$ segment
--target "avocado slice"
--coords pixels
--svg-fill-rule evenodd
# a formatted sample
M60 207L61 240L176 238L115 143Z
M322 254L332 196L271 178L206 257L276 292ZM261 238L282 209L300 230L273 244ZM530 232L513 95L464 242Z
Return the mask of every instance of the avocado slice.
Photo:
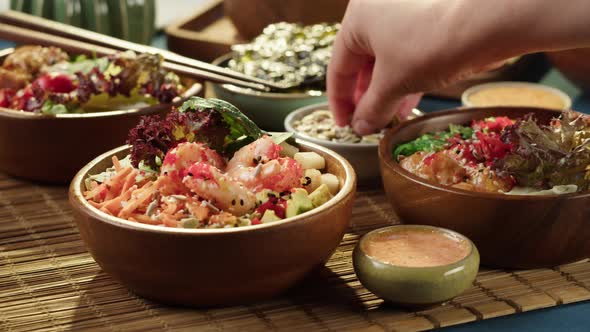
M260 220L263 223L265 223L277 221L281 220L281 218L277 216L275 212L273 210L267 209L264 214Z
M286 215L287 218L292 217L310 210L314 207L312 202L308 195L306 190L301 188L296 188L294 192L291 195L291 199L287 200Z
M258 204L262 204L268 201L269 197L269 195L271 195L275 197L279 197L279 193L271 190L269 189L264 189L256 193L256 201Z
M327 185L326 184L322 184L317 188L310 194L309 193L309 198L311 201L314 207L317 207L325 203L333 197Z

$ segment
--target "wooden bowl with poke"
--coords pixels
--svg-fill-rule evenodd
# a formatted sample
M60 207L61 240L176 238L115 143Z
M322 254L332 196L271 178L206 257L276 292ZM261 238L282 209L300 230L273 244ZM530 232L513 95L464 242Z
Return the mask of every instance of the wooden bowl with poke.
M386 193L395 211L403 223L424 224L448 228L464 234L475 243L481 254L482 264L506 268L550 267L590 256L590 191L590 118L577 112L524 107L488 107L484 108L464 108L434 113L401 124L386 133L379 150L382 176Z
M98 157L77 173L70 187L70 200L81 236L97 263L108 273L137 294L167 303L197 306L227 305L250 302L273 296L289 288L327 260L339 244L350 222L356 178L353 168L343 157L318 145L292 139L289 134L270 134L263 131L232 105L221 100L192 97L178 109L163 117L156 116L144 117L129 134L129 146L121 146Z
M174 105L179 105L186 97L201 93L201 84L184 81L175 73L162 70L162 57L154 54L136 54L132 52L123 52L103 57L80 54L70 54L59 48L27 45L14 49L3 50L0 59L0 170L14 176L50 183L67 183L80 168L100 153L124 143L128 132L144 115L165 114Z

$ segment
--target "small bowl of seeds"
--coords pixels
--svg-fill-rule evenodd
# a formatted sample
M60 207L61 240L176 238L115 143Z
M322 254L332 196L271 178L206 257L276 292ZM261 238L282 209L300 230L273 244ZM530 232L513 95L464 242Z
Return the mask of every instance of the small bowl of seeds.
M285 119L284 125L286 130L293 133L298 138L321 145L334 151L346 158L351 164L355 170L359 184L378 184L380 179L380 174L378 152L378 147L382 134L378 133L364 136L360 136L355 133L350 126L340 127L335 124L333 117L328 107L328 103L320 103L298 109L290 113ZM414 110L412 115L417 116L422 114L419 110Z

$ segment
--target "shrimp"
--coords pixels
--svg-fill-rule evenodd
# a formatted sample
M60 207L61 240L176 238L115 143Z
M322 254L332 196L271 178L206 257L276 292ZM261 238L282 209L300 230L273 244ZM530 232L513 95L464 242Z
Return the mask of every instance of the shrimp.
M250 189L256 192L265 189L270 189L274 191L281 192L297 187L301 187L301 179L303 176L303 170L300 164L291 158L286 158L280 157L281 146L277 144L268 136L263 137L244 147L237 151L234 156L228 163L227 172L229 176L243 184Z
M266 135L239 149L229 161L227 165L228 171L240 167L250 167L255 166L261 163L263 164L271 160L279 158L282 147L274 142L270 137Z
M434 153L424 152L418 152L400 161L400 166L405 169L423 178L445 185L451 185L456 188L467 190L483 192L488 192L509 191L513 185L510 179L500 177L488 167L476 168L462 165L455 154L446 150Z
M410 156L405 158L400 161L400 166L405 169L423 178L445 185L451 185L462 181L465 177L467 173L465 169L451 154L446 151L443 151L434 153L424 152L417 152Z
M303 174L303 170L300 164L292 158L279 158L270 161L264 164L260 164L255 167L239 167L228 171L228 175L242 183L251 190L255 192L265 189L269 189L278 192L284 192L302 186L301 181Z
M180 144L168 152L165 157L161 169L162 174L177 171L179 176L184 177L185 169L196 162L205 162L219 169L223 169L225 165L224 159L215 151L201 143L186 142Z
M168 152L165 157L161 169L161 175L166 178L163 182L163 187L161 191L164 195L171 194L181 194L189 191L182 183L182 179L186 174L186 168L197 162L202 162L210 164L216 168L223 169L225 165L224 159L215 151L200 143L185 142L180 144L176 147Z
M182 181L190 190L199 196L209 201L217 208L231 213L236 216L240 216L250 212L255 208L256 204L255 194L252 192L241 183L227 176L214 166L203 162L196 162L186 169L186 175Z
M465 181L473 186L471 190L482 192L497 192L501 191L506 192L510 191L514 185L510 178L505 178L498 176L496 172L492 171L489 167L484 167L482 168L470 168L468 171L468 179Z

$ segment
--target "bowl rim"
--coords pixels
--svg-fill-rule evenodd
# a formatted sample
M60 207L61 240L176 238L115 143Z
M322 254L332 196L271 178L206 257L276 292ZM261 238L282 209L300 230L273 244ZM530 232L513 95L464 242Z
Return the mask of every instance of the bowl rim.
M374 229L364 234L358 242L357 246L359 251L368 259L374 262L396 269L406 269L409 271L430 270L447 269L451 267L460 266L473 257L477 253L479 256L479 252L474 242L466 236L456 231L446 228L437 226L414 224L393 224L395 225L386 226ZM416 229L423 229L435 231L445 234L450 234L463 240L469 244L469 252L462 258L456 261L446 264L431 266L409 266L397 265L379 260L365 252L362 246L369 238L375 234L397 228Z
M290 100L312 98L322 97L327 95L326 91L314 90L309 90L305 92L295 92L291 93L277 92L269 92L257 91L252 89L239 87L231 84L217 84L213 83L215 86L232 93L254 97L258 97L270 99L275 99L282 100L286 99ZM226 68L225 62L232 58L232 52L229 52L218 57L211 62L214 65Z
M472 94L488 88L502 86L514 86L529 87L551 92L561 98L564 103L564 107L561 109L570 109L572 105L572 101L571 97L561 90L557 88L539 83L516 81L500 81L496 82L491 82L474 85L464 91L461 96L461 101L463 106L470 107L529 107L530 106L515 106L508 105L486 106L479 106L470 102L469 98ZM543 107L535 107L539 108Z
M329 102L325 102L317 103L298 108L292 111L286 116L283 125L288 132L291 132L298 137L307 141L335 149L342 149L346 148L351 149L374 149L379 146L379 142L373 143L358 143L336 142L321 139L310 136L295 129L292 124L296 119L297 117L306 115L318 110L329 110ZM412 113L418 116L424 115L425 114L416 108L414 108Z
M293 217L280 220L275 222L252 225L244 227L202 229L192 229L176 228L145 224L137 222L130 221L110 215L92 206L84 197L81 189L85 178L87 177L89 170L104 160L116 154L130 149L131 145L124 145L108 151L100 155L91 161L76 174L71 182L69 189L69 197L74 209L91 217L116 227L120 227L132 230L168 234L201 236L205 235L226 234L249 232L264 231L274 227L285 226L300 222L309 217L315 216L327 210L335 207L348 196L354 194L356 186L356 175L353 168L347 160L336 152L316 144L297 139L295 140L299 145L316 150L328 155L333 158L343 167L345 174L345 178L338 193L332 197L329 201L316 208Z
M398 162L394 161L390 149L392 139L398 132L407 127L422 122L427 122L434 118L457 114L502 108L503 109L527 109L532 111L551 112L559 115L561 110L545 108L522 106L500 106L478 107L463 107L456 108L433 112L421 117L403 122L392 128L387 130L379 145L379 158L386 167L408 180L417 184L436 190L451 194L487 199L496 199L512 201L545 201L559 199L561 200L590 198L590 192L574 193L555 195L510 195L499 193L477 192L442 185L430 182L402 168Z

